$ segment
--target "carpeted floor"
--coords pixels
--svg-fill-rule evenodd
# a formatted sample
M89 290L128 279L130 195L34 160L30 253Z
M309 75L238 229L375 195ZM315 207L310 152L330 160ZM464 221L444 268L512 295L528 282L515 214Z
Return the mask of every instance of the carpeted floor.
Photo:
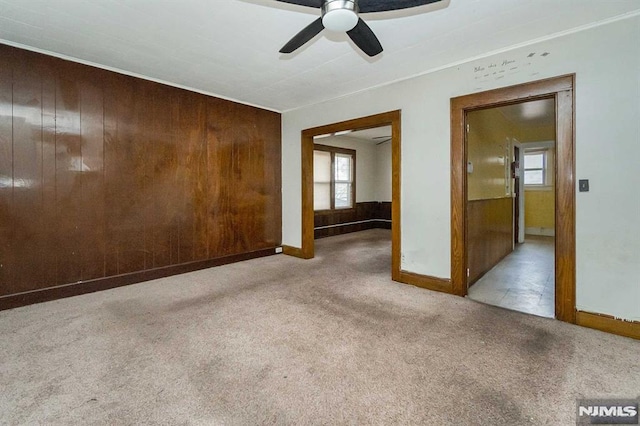
M390 281L390 233L382 229L317 240L317 257L309 262L281 255L239 263L103 292L0 312L0 424L219 424L242 425L269 424L412 424L575 425L575 399L583 397L638 397L640 393L640 342L547 319L506 310Z

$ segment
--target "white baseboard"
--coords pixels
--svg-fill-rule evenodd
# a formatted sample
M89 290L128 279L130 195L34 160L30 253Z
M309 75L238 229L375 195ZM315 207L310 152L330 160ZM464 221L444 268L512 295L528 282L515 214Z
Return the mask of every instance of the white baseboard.
M531 235L546 236L555 236L555 230L554 228L532 227L526 227L525 230L525 234Z

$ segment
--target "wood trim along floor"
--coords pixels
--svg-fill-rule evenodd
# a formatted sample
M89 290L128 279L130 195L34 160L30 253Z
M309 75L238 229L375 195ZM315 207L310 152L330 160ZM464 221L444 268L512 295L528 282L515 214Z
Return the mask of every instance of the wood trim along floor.
M472 94L451 99L451 271L452 293L462 296L467 294L466 211L467 187L466 166L467 162L466 135L466 113L469 111L518 103L533 100L554 98L556 105L556 229L555 265L556 299L555 314L557 319L572 323L576 323L575 280L575 122L574 96L575 74L553 78Z
M12 309L17 307L95 292L142 282L213 267L276 254L276 247L211 259L180 264L103 278L62 285L0 297L0 310Z
M290 246L286 245L283 245L282 248L283 250L283 254L287 255L304 259L308 259L311 257L305 257L305 255L302 249L300 248Z
M599 314L582 311L578 311L576 317L576 324L582 326L595 329L606 332L635 339L640 340L640 322L636 321L627 321L615 318L609 315Z
M398 281L407 284L413 285L418 287L440 292L448 293L452 293L451 280L436 277L419 274L401 270L400 273L400 279Z

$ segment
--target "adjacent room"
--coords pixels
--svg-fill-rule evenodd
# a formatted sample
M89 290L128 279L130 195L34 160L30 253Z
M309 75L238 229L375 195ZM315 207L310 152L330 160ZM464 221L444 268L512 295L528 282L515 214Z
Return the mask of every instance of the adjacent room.
M640 401L640 200L638 196L640 144L640 3L636 0L481 0L191 0L155 2L136 0L62 1L0 0L0 413L0 424L84 425L89 424L422 424L459 425L588 424L601 421L593 407L618 407L614 421L629 420Z
M493 305L555 319L555 188L554 184L555 166L556 111L553 98L473 111L467 115L468 179L467 204L469 213L468 236L469 298Z
M385 270L391 276L391 234L392 174L391 125L362 130L350 130L322 135L314 137L313 165L314 223L314 239L328 238L348 233L356 233L347 239L332 239L332 241L343 241L356 247L369 244L372 239L388 246L388 252L383 255L379 264L373 268Z

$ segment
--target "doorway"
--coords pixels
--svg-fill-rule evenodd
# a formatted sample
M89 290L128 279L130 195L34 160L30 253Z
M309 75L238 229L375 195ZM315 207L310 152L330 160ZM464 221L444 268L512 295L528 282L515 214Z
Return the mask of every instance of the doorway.
M390 126L391 136L391 222L392 272L392 279L399 281L401 276L400 271L400 145L401 141L400 130L400 111L393 111L384 113L308 129L302 132L301 146L302 156L302 246L299 251L287 253L307 259L313 258L315 249L314 238L314 143L314 138L323 135L341 133L349 131L358 131L386 126Z
M554 312L557 319L575 324L576 316L575 291L575 161L574 124L574 75L568 75L451 99L451 162L451 186L452 190L451 201L451 274L453 293L462 296L467 295L469 218L467 203L468 185L468 153L466 144L467 124L467 114L472 111L544 99L552 99L555 105L556 153L555 190L555 220L554 267L555 295Z
M556 128L555 99L549 98L469 111L466 115L467 187L467 272L468 297L476 301L539 316L554 318L555 281L554 277L555 203L555 146Z
M375 229L386 229L390 242L392 193L391 170L391 126L383 126L364 130L354 130L322 135L314 137L314 236L316 240L322 238Z

